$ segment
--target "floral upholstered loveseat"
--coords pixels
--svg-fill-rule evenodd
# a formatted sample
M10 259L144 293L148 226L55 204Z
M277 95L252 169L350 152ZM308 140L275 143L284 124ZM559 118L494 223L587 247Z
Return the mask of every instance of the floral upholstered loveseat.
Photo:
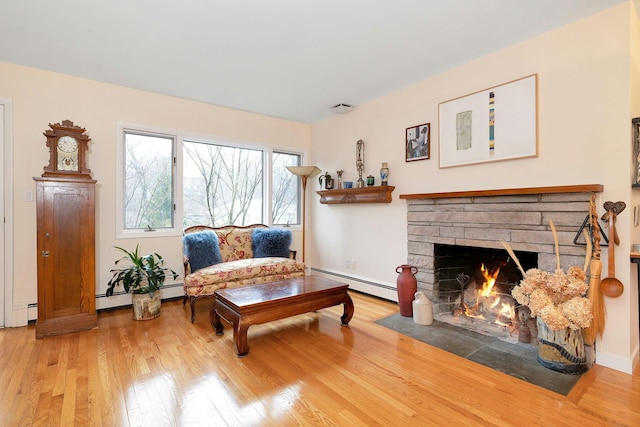
M291 233L288 229L271 228L260 223L248 226L226 226L222 227L194 226L185 229L183 236L184 276L185 303L189 299L191 310L191 322L195 321L195 304L198 299L206 297L214 297L215 290L301 277L305 276L305 265L295 260L295 251L290 251Z

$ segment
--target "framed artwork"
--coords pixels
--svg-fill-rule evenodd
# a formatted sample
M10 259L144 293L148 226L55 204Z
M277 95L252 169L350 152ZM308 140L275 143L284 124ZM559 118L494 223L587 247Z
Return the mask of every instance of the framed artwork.
M632 139L634 158L634 181L631 185L635 188L640 188L640 117L632 119Z
M430 123L420 124L406 129L405 145L406 153L406 162L419 160L430 159Z
M538 156L537 107L537 73L529 76L444 102L439 104L439 168Z

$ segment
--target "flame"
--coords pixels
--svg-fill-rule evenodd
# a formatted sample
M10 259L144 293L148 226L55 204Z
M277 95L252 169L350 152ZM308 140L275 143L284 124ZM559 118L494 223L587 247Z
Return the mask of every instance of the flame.
M497 291L494 287L501 268L497 268L494 272L490 272L483 263L480 269L485 280L481 289L478 290L476 296L476 302L474 306L470 306L463 302L464 315L471 318L486 320L484 313L494 309L496 316L494 323L506 327L512 326L515 319L515 309L510 303L502 303ZM499 304L500 308L496 309Z
M475 310L475 306L474 308L470 307L466 304L463 304L465 309L465 313L464 311L465 316L472 318L475 318L484 320L485 318L483 314L479 313Z
M496 291L493 289L498 275L501 268L497 268L492 274L482 263L481 267L481 271L485 280L482 288L479 292L479 296L485 297L494 296L496 295Z
M515 319L515 308L510 304L506 303L502 303L502 305L497 318L496 317L495 323L504 326L510 326L514 323L511 321ZM500 320L500 317L505 317L509 323L506 323Z

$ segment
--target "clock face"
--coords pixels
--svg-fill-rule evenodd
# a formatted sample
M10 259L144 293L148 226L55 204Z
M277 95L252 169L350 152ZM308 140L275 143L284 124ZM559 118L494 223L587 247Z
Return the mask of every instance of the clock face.
M64 136L60 138L59 138L57 146L58 145L59 150L60 150L67 153L71 153L78 150L78 144L75 138L68 136Z
M76 139L70 136L63 136L58 139L57 146L57 170L62 171L78 171L79 164L78 163L78 143Z

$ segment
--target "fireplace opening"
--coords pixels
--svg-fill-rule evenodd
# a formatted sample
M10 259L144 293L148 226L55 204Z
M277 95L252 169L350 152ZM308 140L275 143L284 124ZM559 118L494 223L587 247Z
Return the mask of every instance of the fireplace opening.
M434 306L434 315L438 320L510 341L518 341L518 317L526 318L526 313L519 313L518 310L527 310L527 307L518 307L516 301L511 295L511 290L522 278L522 274L513 260L504 249L496 249L455 245L434 244L434 285L432 295ZM538 266L538 253L517 251L515 253L525 271Z

